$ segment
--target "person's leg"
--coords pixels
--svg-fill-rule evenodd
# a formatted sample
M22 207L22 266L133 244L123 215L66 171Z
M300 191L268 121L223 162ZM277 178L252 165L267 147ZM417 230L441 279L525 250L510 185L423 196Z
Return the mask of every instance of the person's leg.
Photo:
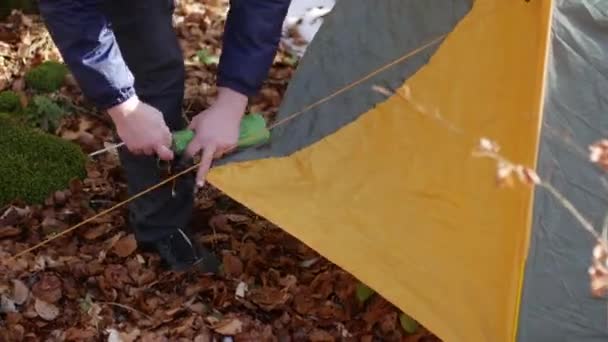
M136 91L140 99L161 111L171 131L185 128L186 123L181 114L184 91L184 67L182 53L172 24L173 0L105 0L103 9L110 22L125 61L134 75ZM174 193L172 193L172 182L134 200L130 205L130 221L139 244L143 246L155 246L170 264L183 266L184 262L177 259L188 259L187 253L178 244L173 248L170 244L176 244L174 237L181 239L186 236L193 207L194 172L176 178ZM162 181L160 170L155 156L135 156L125 148L121 148L119 154L121 162L126 171L129 195L134 195ZM158 247L157 241L164 241L166 246ZM187 254L182 256L178 255L181 251Z

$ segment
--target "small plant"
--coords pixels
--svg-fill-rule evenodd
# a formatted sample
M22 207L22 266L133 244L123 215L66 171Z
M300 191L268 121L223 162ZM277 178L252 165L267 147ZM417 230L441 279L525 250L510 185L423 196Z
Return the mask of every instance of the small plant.
M68 73L68 69L64 64L54 61L45 61L27 72L25 76L26 86L39 92L53 92L59 89L64 82L65 78Z
M22 110L20 99L17 93L13 91L10 90L6 91L0 92L0 112L10 113L14 113L18 112Z
M37 127L47 132L54 132L59 126L61 120L64 115L64 110L52 100L46 96L36 95L31 100L25 110L25 118L32 126Z
M209 65L218 64L219 62L219 57L215 55L204 49L197 51L197 57L199 61L205 65Z

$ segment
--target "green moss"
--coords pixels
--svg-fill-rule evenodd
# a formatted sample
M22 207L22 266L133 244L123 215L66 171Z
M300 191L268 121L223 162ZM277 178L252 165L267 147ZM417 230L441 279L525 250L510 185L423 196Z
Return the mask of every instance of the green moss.
M26 85L31 88L41 92L53 92L59 89L63 83L68 72L68 68L64 64L54 61L45 61L27 72L25 76Z
M65 189L69 186L69 181L74 178L83 178L86 174L85 164L87 158L78 145L50 134L45 133L17 124L6 115L0 114L0 168L0 207L14 200L21 200L31 204L41 203L55 191Z
M51 99L45 96L39 95L35 95L29 102L25 110L25 116L30 124L47 132L53 132L57 129L64 114L64 110Z
M13 91L9 90L10 91L6 91L0 92L0 112L15 113L21 111L21 104L20 99L17 93Z

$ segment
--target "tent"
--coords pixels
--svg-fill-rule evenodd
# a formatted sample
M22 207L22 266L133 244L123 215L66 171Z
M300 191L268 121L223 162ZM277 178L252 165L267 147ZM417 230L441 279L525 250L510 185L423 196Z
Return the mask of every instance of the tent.
M285 96L269 143L231 155L211 170L209 181L254 211L273 222L361 280L448 342L550 341L606 341L608 337L607 303L591 296L588 271L595 241L579 227L573 215L547 191L523 185L504 189L496 185L496 163L470 154L483 136L499 142L503 156L533 168L573 202L590 221L600 227L608 200L597 169L588 160L585 147L603 136L607 125L608 69L608 2L594 0L350 0L337 2L306 51ZM388 94L374 90L374 85L395 91Z

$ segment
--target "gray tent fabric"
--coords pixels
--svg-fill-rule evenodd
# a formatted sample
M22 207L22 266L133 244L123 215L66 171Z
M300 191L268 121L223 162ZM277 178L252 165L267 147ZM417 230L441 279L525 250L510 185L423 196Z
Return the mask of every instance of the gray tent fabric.
M600 181L602 175L588 160L586 146L606 136L608 126L608 0L556 0L554 5L549 56L538 173L564 194L600 231L608 203L608 190ZM588 272L595 240L588 233L583 231L577 221L553 196L543 189L538 189L536 193L530 249L526 269L519 321L518 340L525 342L591 342L608 341L608 301L591 297Z
M374 70L452 31L458 23L472 9L472 0L384 0L387 4L378 7L374 1L360 0L339 0L325 19L315 38L308 47L295 75L291 81L276 119L284 119L341 88L363 77ZM361 83L336 97L273 129L270 142L264 146L243 150L223 159L221 164L239 161L287 155L314 143L356 119L379 102L385 100L385 96L372 90L373 84L395 89L428 62L443 40L439 41L399 64Z

